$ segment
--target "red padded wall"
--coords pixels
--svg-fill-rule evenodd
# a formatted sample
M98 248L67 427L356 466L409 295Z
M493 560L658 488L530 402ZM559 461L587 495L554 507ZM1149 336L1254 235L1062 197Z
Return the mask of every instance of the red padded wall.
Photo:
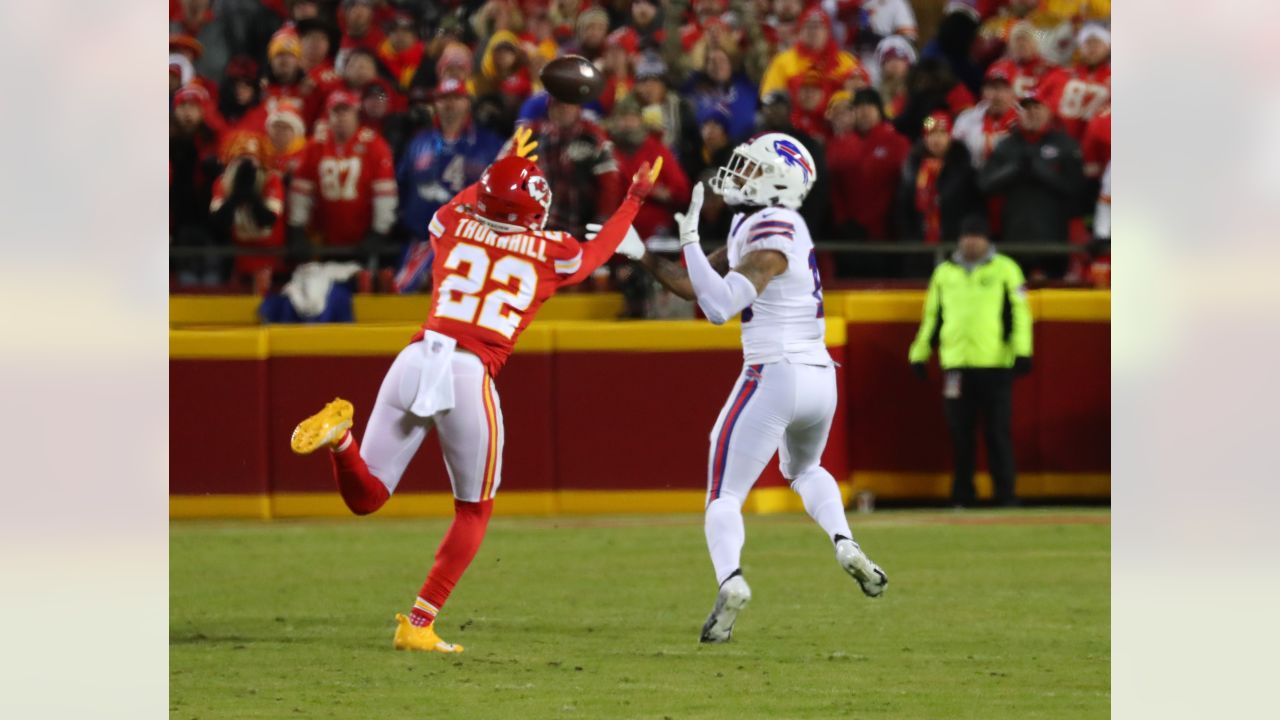
M169 364L170 389L169 400L169 473L171 494L262 494L268 491L268 473L266 419L266 368L262 361L251 359L211 359L207 360L171 360Z
M569 352L556 354L555 367L558 488L569 489L704 489L706 484L710 432L742 369L741 350L686 352ZM843 412L839 411L823 462L837 478L845 475ZM774 459L759 483L763 486L784 484ZM841 350L832 353L840 360Z

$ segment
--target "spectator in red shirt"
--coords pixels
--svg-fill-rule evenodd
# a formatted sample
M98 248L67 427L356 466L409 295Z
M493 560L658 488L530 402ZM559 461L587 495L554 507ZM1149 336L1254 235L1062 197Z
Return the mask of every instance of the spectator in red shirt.
M819 143L825 143L831 133L827 120L827 112L830 99L839 88L838 81L828 77L812 68L802 75L792 78L788 83L792 106L791 123Z
M603 57L603 71L605 78L605 86L598 100L605 114L612 114L615 103L632 92L635 83L632 63L638 48L638 40L634 34L628 34L626 27L613 32L607 37Z
M1085 176L1095 180L1100 178L1105 168L1110 164L1111 156L1111 109L1109 104L1091 120L1086 127L1082 144Z
M425 46L419 37L414 21L409 15L398 14L393 22L390 34L379 46L377 50L378 57L389 71L400 89L407 89L424 55Z
M623 27L616 31L625 34L634 48L631 52L639 50L656 49L661 45L666 36L663 26L663 17L656 0L631 0L629 11L629 20Z
M688 53L703 37L706 33L708 25L718 21L727 9L727 3L723 0L693 0L690 21L681 28L681 48Z
M307 77L301 65L301 43L296 33L290 28L285 28L274 34L268 46L268 60L267 71L262 81L262 95L264 99L287 97L304 99L309 88L305 87L303 81Z
M227 238L236 246L275 248L284 246L285 239L284 218L284 187L281 175L267 165L264 138L255 133L237 132L228 140L224 157L227 161L226 169L214 184L210 207L212 224L218 237ZM283 256L263 255L242 255L234 258L233 279L242 284L253 282L259 293L269 285L271 274L284 274L285 264ZM254 277L265 272L265 278Z
M343 34L335 64L338 72L343 73L345 63L352 50L359 48L375 54L386 38L375 22L374 0L344 0L340 23Z
M300 165L306 145L306 129L302 116L302 105L295 100L281 100L276 103L274 109L266 118L265 127L268 140L268 155L273 169L284 175L285 188Z
M893 125L884 120L882 100L877 90L867 88L853 96L854 132L833 138L829 143L827 153L828 171L831 177L832 220L839 238L879 241L892 239L892 219L894 198L903 164L910 150L910 143L894 129ZM842 272L856 266L860 274L870 271L870 276L895 277L898 263L888 259L874 260L860 259L842 264Z
M988 69L982 89L983 99L978 105L963 112L956 119L953 125L953 137L965 144L968 149L975 168L980 169L984 164L996 145L1018 122L1019 114L1015 104L1017 100L1012 90L1011 77L1006 67L997 64Z
M1015 97L1021 98L1036 89L1040 81L1049 69L1048 64L1040 56L1034 26L1024 21L1016 24L1009 33L1008 53L991 65L987 72L997 68L1010 78Z
M691 187L689 180L677 159L656 135L648 131L642 119L640 106L634 98L628 97L618 102L609 124L609 132L613 142L620 175L625 178L633 175L644 162L652 166L659 157L663 160L662 169L646 204L635 217L633 225L641 237L646 239L662 231L674 237L676 230L673 213L684 209L689 203Z
M1077 41L1080 62L1069 68L1058 68L1044 76L1035 94L1052 109L1064 131L1078 142L1082 139L1087 123L1110 102L1111 71L1110 64L1110 32L1099 25L1086 25L1078 32Z
M297 23L295 27L300 43L301 54L300 59L302 67L312 81L318 84L322 82L320 74L326 71L335 77L331 56L334 45L334 33L330 25L319 19L307 19Z
M398 197L391 151L383 140L372 128L360 127L358 114L359 98L348 91L336 91L327 98L328 122L319 125L291 185L289 203L289 224L295 236L308 226L323 245L356 249L382 245L394 221ZM367 251L352 256L367 257Z
M806 0L774 0L773 5L773 12L768 17L766 24L769 31L765 34L770 39L772 55L790 48L796 43L799 32L799 18L806 8Z

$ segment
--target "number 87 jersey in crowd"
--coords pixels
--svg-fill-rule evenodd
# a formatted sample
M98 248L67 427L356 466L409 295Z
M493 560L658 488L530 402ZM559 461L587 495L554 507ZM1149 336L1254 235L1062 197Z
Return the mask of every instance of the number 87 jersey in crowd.
M436 258L433 270L433 300L429 318L414 339L418 340L429 330L454 338L460 348L478 355L491 375L496 375L508 358L517 339L532 320L541 304L560 288L580 282L611 257L650 186L647 166L638 174L627 197L595 240L584 245L567 232L543 229L551 202L551 188L535 164L523 158L507 157L490 166L478 183L468 188L435 213L427 230Z

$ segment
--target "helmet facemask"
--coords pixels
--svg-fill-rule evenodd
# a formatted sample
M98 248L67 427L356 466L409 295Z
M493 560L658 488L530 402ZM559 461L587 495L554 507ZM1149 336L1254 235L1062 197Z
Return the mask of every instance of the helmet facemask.
M777 168L768 163L762 163L744 151L742 146L735 149L728 164L719 168L717 174L707 181L710 189L723 197L728 205L769 205L776 199L776 193L770 193L769 176L777 174Z

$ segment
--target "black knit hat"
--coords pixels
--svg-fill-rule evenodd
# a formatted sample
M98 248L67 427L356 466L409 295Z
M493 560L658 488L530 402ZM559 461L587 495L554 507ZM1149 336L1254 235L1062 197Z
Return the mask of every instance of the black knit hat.
M976 236L989 237L989 228L985 219L980 215L968 215L962 220L959 231L959 236Z
M855 107L866 104L874 104L883 116L884 110L882 97L876 89L868 87L857 90L853 97L852 104Z

